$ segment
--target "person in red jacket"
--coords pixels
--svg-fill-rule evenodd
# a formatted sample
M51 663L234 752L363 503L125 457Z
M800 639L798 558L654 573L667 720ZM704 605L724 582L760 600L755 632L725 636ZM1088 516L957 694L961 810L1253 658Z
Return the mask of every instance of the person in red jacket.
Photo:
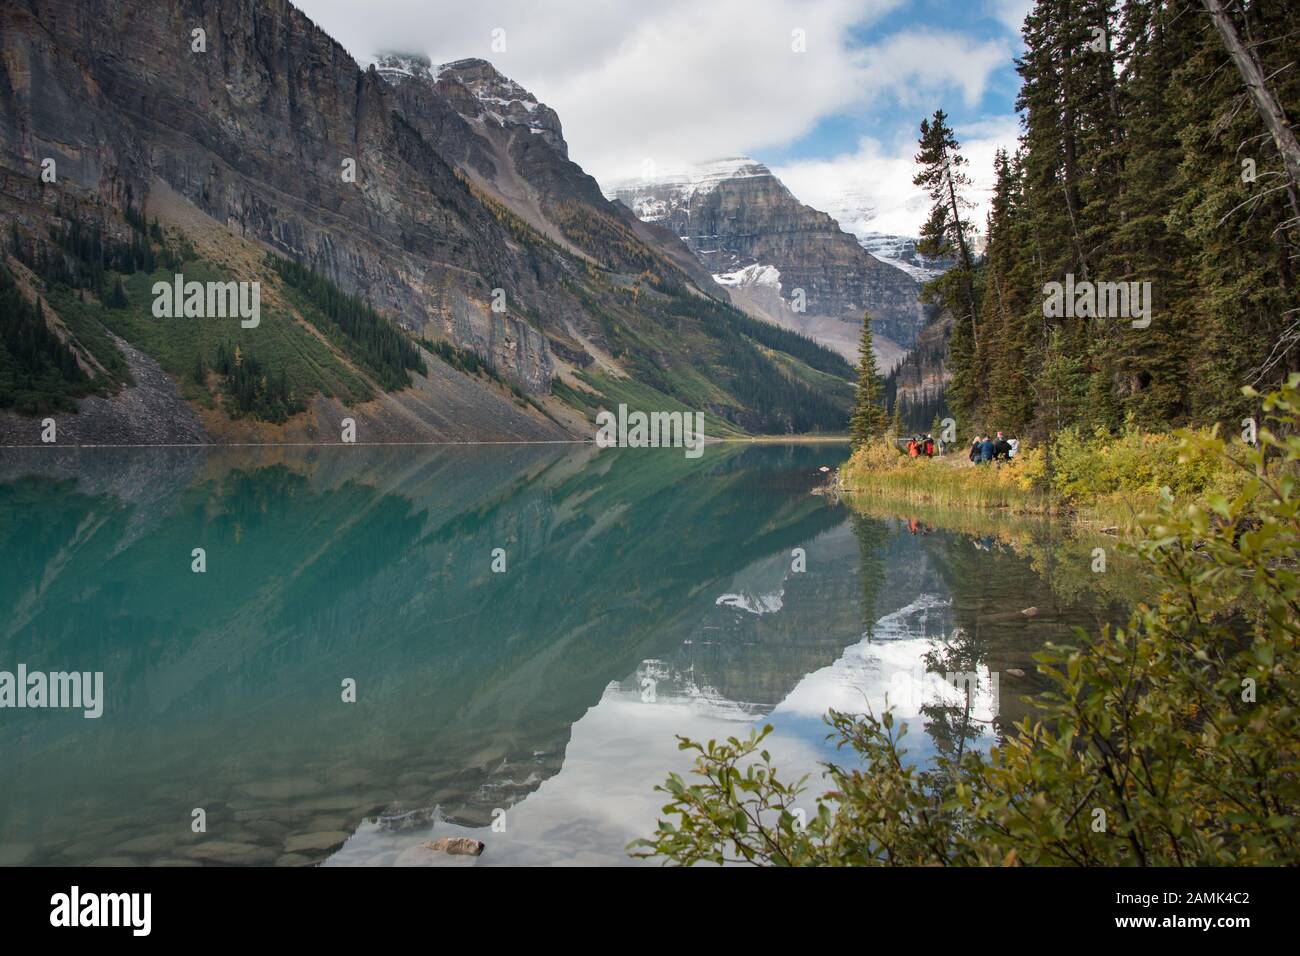
M910 457L914 458L918 457L919 451L917 440L914 436L913 438L909 439L907 446L908 453Z

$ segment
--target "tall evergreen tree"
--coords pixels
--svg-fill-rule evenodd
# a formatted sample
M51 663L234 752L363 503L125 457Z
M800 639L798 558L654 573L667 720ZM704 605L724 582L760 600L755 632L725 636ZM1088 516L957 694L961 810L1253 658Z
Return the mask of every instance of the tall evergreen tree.
M1300 7L1291 0L1036 0L1024 23L1025 52L1017 62L1023 135L1015 156L998 155L986 253L969 271L929 290L955 319L949 344L950 404L960 421L981 420L1043 436L1067 425L1117 429L1129 415L1146 429L1219 422L1233 425L1256 411L1240 391L1245 384L1267 391L1300 367L1300 199L1287 160L1300 84L1291 38L1300 36ZM1071 275L1077 282L1150 284L1150 326L1134 328L1129 315L1046 316L1043 287ZM943 160L953 141L943 122L924 124L920 182L937 194L948 181ZM946 248L960 266L965 262L953 237L954 205L933 209L926 229L927 249ZM978 308L962 301L969 288Z
M970 244L973 230L967 215L973 205L967 195L971 182L964 169L969 163L961 154L959 144L943 110L937 110L931 119L923 119L920 126L919 150L915 158L920 168L913 182L926 190L932 201L929 217L922 228L916 250L926 257L955 260L953 267L924 287L922 299L936 303L955 318L949 345L950 364L955 381L949 398L960 413L967 414L973 409L983 389L983 365L977 323L977 309L974 270L975 266Z
M1239 391L1247 383L1267 392L1300 368L1300 205L1270 131L1243 91L1242 79L1208 14L1187 27L1171 95L1176 108L1183 159L1170 190L1176 197L1170 227L1183 233L1192 247L1189 270L1193 285L1186 303L1187 329L1196 333L1188 347L1191 420L1225 423L1235 428L1243 416L1257 413ZM1294 66L1294 44L1285 38L1300 35L1300 6L1286 0L1259 0L1225 11L1281 103L1300 104L1300 75Z
M999 150L995 158L995 183L988 223L983 289L979 320L987 343L988 367L987 406L979 409L976 416L1017 433L1023 432L1032 419L1033 403L1029 362L1033 349L1034 309L1037 299L1024 293L1032 281L1029 260L1022 254L1025 238L1020 212L1019 169L1005 150Z
M888 427L888 419L882 404L883 387L876 363L869 314L864 314L859 349L859 359L855 403L850 422L850 432L853 448L858 447L882 436Z

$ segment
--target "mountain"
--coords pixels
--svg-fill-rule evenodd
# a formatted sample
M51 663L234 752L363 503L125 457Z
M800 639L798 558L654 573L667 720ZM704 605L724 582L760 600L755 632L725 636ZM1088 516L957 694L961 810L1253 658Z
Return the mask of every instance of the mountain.
M567 154L558 116L480 59L435 67L418 57L389 56L363 70L343 48L285 0L85 0L19 0L0 7L0 200L3 294L25 302L15 322L42 343L35 352L0 355L0 441L32 440L32 416L57 411L78 441L297 440L336 436L341 418L353 417L364 440L553 438L591 435L594 410L622 399L649 410L704 410L710 433L842 429L851 397L851 371L840 358L732 309L681 241L610 202ZM162 322L149 312L152 282L181 271L213 282L260 282L265 313L256 329L221 320ZM98 402L98 417L65 414ZM129 32L102 29L109 22L132 24Z
M946 389L952 375L946 360L953 322L951 315L946 314L926 327L918 337L916 345L894 369L886 375L884 383L887 405L891 412L896 402L902 402L901 413L905 431L930 431L936 414L941 418L948 417L950 410L946 400Z
M851 359L855 357L862 313L872 314L880 362L886 370L894 366L927 323L927 310L918 303L918 279L870 254L830 216L799 202L765 165L742 156L606 185L606 194L627 206L641 219L667 226L684 241L740 306L783 327L797 329ZM799 290L803 290L804 310L799 311Z
M629 232L687 275L698 291L724 302L728 301L683 243L667 231L647 226L620 206L605 200L596 181L570 159L558 115L516 82L500 74L487 60L467 59L435 66L422 54L388 52L376 57L375 70L394 88L407 116L437 150L455 164L473 183L551 241L577 255L597 261L617 253L605 232ZM592 216L604 221L604 230L581 230L576 219ZM443 111L450 109L464 122L449 122ZM639 263L620 261L630 269Z
M855 235L863 248L879 259L905 272L921 283L934 279L951 267L952 263L942 260L934 260L921 255L916 248L917 238L874 232L867 232Z
M882 211L876 204L876 199L849 180L841 182L819 182L816 186L818 205L875 257L906 272L921 282L928 281L952 266L952 262L928 259L916 251L916 237L880 231L881 221L909 218L919 223L928 212L924 195L913 195L897 201L890 209Z

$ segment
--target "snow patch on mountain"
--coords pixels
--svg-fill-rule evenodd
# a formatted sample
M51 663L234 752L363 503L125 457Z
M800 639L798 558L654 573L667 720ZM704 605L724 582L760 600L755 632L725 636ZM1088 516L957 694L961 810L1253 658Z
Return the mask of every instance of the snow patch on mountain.
M608 199L620 198L631 207L639 218L649 221L665 220L676 207L688 203L694 196L709 194L725 181L771 175L767 167L750 157L727 157L690 166L649 170L645 176L621 180L604 184L601 188ZM651 191L668 199L640 198L638 193Z
M732 272L721 273L713 275L714 280L720 285L730 288L747 288L755 286L766 286L774 289L779 293L782 289L779 270L774 266L756 263Z
M951 267L951 263L926 258L916 251L916 237L881 230L881 223L896 221L897 215L888 214L882 215L865 193L851 188L837 189L831 188L821 199L820 207L837 222L843 230L856 238L861 246L876 258L906 273L919 282L925 282L937 277ZM924 196L907 198L900 206L913 218L922 215L924 208Z
M920 282L927 282L943 274L950 265L922 256L916 249L916 238L871 232L854 233L860 245L878 259L904 271Z
M429 57L419 54L392 52L384 52L376 56L371 63L382 78L391 85L396 85L416 78L435 79L437 74L432 65Z
M720 595L715 602L715 606L725 606L748 612L759 616L780 611L784 605L784 592L779 592L771 594L758 595L744 593L732 593Z
M467 109L464 101L457 102L457 109L471 122L482 124L489 119L501 127L520 129L542 136L562 153L568 154L557 115L517 82L501 74L486 60L473 58L454 61L433 66L429 57L420 54L389 52L377 56L373 64L377 72L392 86L423 79L431 84L458 83L472 98L475 108Z

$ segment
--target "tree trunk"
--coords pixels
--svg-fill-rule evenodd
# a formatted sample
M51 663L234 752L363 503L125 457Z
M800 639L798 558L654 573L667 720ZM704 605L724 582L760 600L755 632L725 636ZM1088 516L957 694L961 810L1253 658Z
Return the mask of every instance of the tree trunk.
M1218 0L1201 0L1211 16L1232 59L1241 75L1259 114L1268 128L1281 155L1288 176L1293 186L1300 186L1300 146L1286 116L1276 98L1266 85L1262 72L1258 64L1242 43L1234 24Z
M971 282L973 271L973 265L963 228L951 170L945 148L944 158L945 164L945 178L948 189L950 206L954 219L954 228L956 232L966 280L964 284L969 309L972 332L972 343L976 354L978 354L978 336L976 310Z

